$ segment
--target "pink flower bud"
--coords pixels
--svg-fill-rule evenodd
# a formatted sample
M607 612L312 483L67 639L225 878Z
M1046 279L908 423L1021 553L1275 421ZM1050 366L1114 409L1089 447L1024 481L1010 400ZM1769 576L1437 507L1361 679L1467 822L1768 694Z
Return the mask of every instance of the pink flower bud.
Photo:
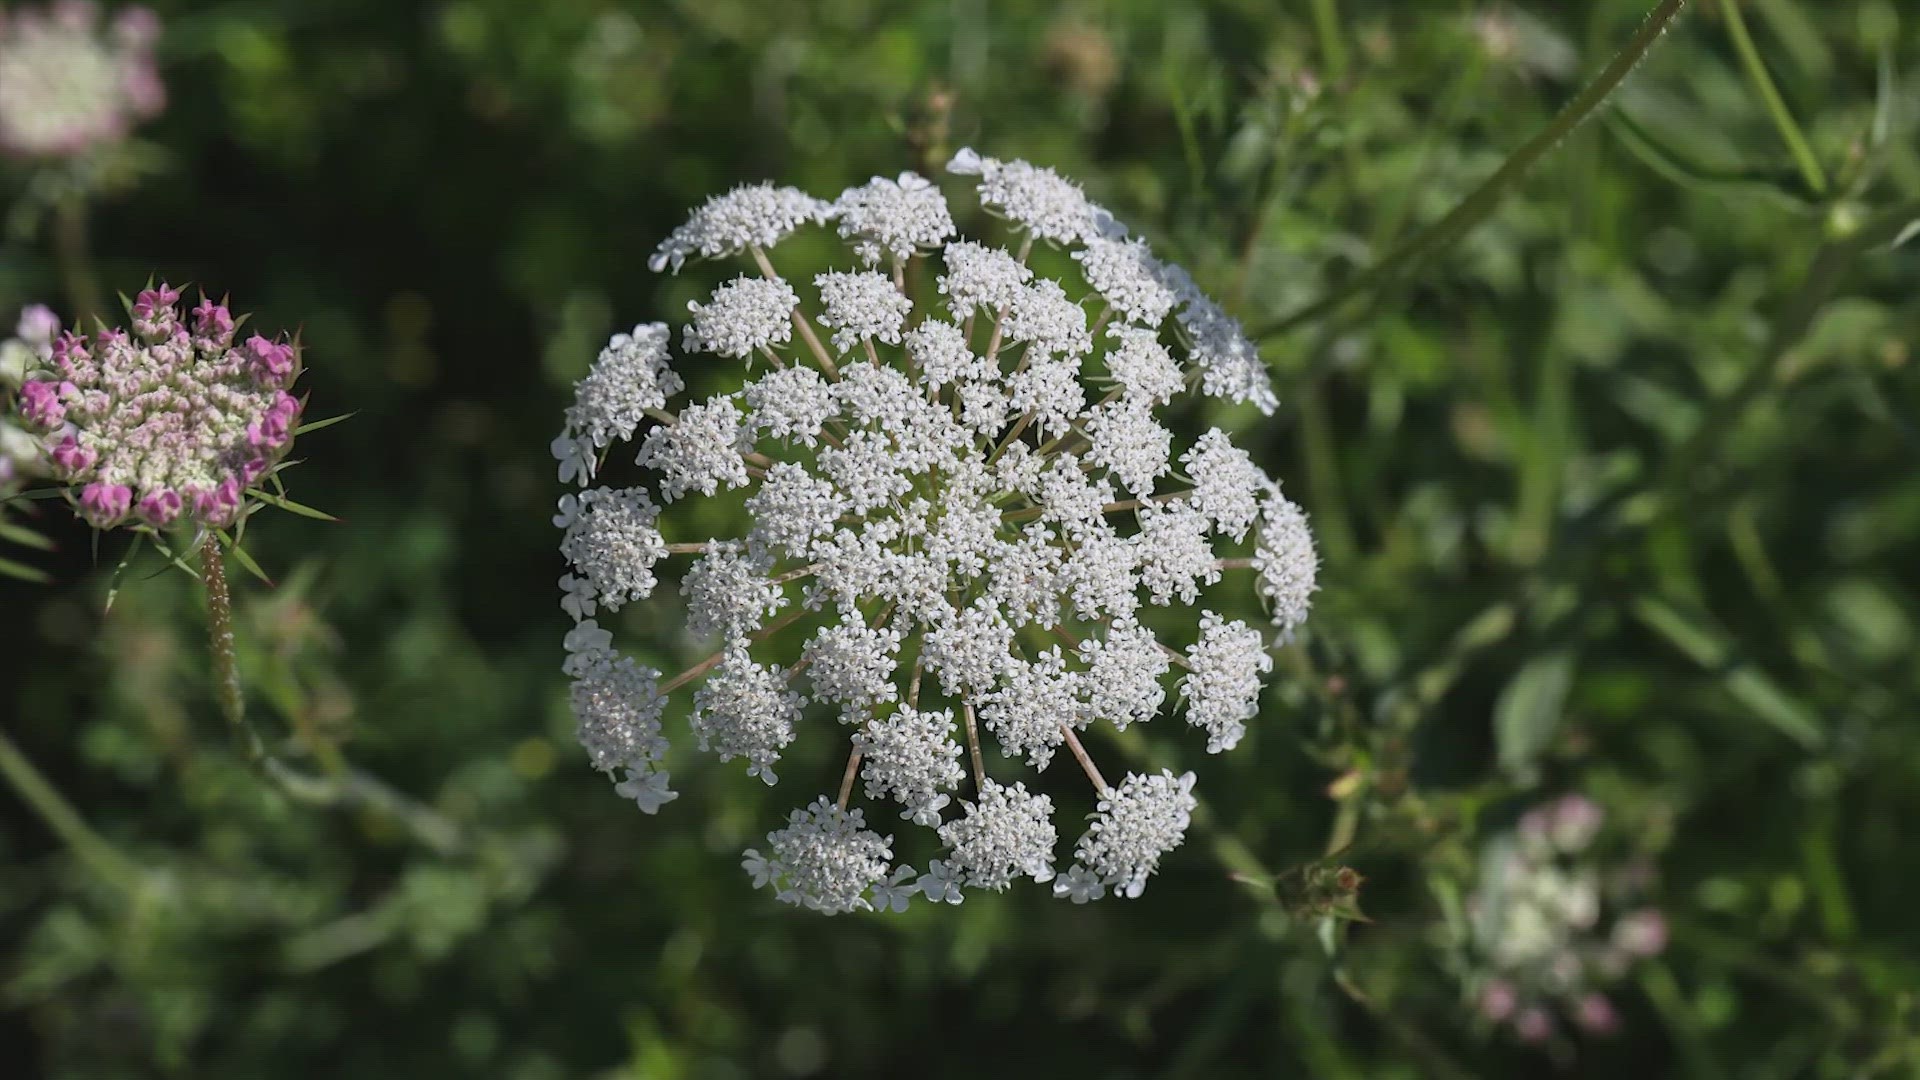
M179 301L181 292L163 283L156 289L144 289L137 294L132 310L136 319L151 319L158 313L170 313L170 309Z
M194 344L204 351L214 352L224 350L231 345L235 329L235 323L228 308L209 299L204 299L192 310Z
M242 346L241 352L251 365L256 381L262 385L283 384L292 372L294 355L291 345L273 342L255 333Z
M37 349L44 350L51 348L60 332L60 322L56 314L44 305L35 304L23 308L17 325L16 337Z
M147 495L138 503L138 515L145 522L159 528L163 528L171 524L180 514L184 508L184 503L179 493L169 488L164 488Z
M1544 1009L1536 1006L1524 1009L1513 1019L1513 1027L1517 1035L1525 1042L1536 1044L1544 1042L1551 1038L1554 1032L1554 1025L1551 1018Z
M113 36L118 43L127 48L144 50L152 47L160 37L161 25L158 15L150 9L142 6L133 6L122 9L116 16L112 26Z
M24 383L20 390L20 414L32 425L42 430L50 430L58 427L65 420L66 408L62 399L65 393L74 389L71 383L57 383L41 380Z
M1501 1023L1511 1016L1518 1005L1518 996L1512 984L1502 979L1496 979L1491 981L1484 987L1480 996L1479 1007L1482 1014L1493 1023Z
M1575 1015L1576 1023L1584 1030L1593 1035L1611 1035L1619 1030L1619 1017L1608 998L1602 994L1594 992L1581 997Z
M209 525L224 527L234 520L240 505L240 488L237 480L229 475L213 489L200 491L194 494L194 507L196 515Z
M82 446L74 435L66 435L51 451L49 455L59 476L70 481L79 477L92 467L98 458L95 452Z
M1568 794L1552 805L1550 830L1555 846L1565 853L1577 853L1589 846L1604 822L1606 811L1596 803L1582 794Z
M1626 914L1617 921L1612 930L1612 943L1628 955L1645 958L1657 955L1665 949L1668 939L1668 928L1663 914L1658 908L1641 908Z
M87 485L82 491L80 502L82 517L95 527L101 529L110 528L124 518L130 510L132 502L132 489L124 485L97 482Z
M71 375L76 366L83 366L91 362L86 336L76 335L69 331L62 334L53 341L51 348L51 359L56 369L64 375Z
M132 310L134 332L147 341L156 343L165 341L173 336L177 318L174 306L180 298L180 291L163 283L156 289L146 289L137 294Z

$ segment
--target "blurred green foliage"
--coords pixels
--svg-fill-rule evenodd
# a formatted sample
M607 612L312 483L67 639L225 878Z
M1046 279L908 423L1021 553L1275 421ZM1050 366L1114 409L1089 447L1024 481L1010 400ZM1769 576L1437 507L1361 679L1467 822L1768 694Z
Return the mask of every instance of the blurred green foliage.
M59 548L7 552L56 584L1 580L7 828L0 839L1 1023L30 1075L646 1077L1063 1075L1401 1077L1522 1075L1903 1076L1920 1073L1920 853L1911 836L1920 814L1920 396L1914 251L1887 243L1920 216L1920 20L1891 0L1758 0L1694 4L1607 107L1565 139L1477 228L1403 274L1265 340L1284 406L1271 422L1235 409L1184 417L1246 432L1312 515L1325 557L1317 610L1240 752L1198 764L1207 818L1138 902L1071 907L1028 889L898 916L818 920L750 891L736 861L792 800L728 769L677 762L687 795L653 819L614 797L573 746L561 679L549 440L567 390L611 330L678 310L720 271L651 276L644 254L706 194L765 177L831 194L874 173L935 169L958 144L1052 164L1077 177L1257 328L1282 322L1445 214L1549 119L1640 22L1642 2L947 2L185 0L160 4L171 106L91 214L93 271L112 289L157 276L228 292L266 328L304 327L314 415L357 414L302 441L294 497L342 516L340 525L275 514L248 537L277 586L238 581L250 698L288 757L321 774L356 767L417 800L422 817L291 801L250 774L213 708L194 582L147 556L102 611L116 548L54 513L12 512ZM1619 996L1623 1033L1530 1049L1492 1035L1464 1000L1457 913L1481 844L1533 798L1582 789L1610 808L1616 845L1655 860L1674 943ZM0 174L14 223L0 260L0 301L69 300L41 201L61 183L15 164ZM662 668L692 658L663 595L621 615ZM1178 755L1152 732L1116 748L1142 760ZM27 758L52 782L27 814Z

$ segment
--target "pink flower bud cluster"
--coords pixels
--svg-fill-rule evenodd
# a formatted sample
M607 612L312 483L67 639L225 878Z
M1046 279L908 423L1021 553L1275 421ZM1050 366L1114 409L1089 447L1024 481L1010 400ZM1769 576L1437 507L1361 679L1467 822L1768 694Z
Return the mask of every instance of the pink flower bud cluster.
M224 304L204 299L183 316L180 291L165 285L142 291L131 306L132 332L109 328L89 337L66 332L53 343L47 367L33 374L20 390L20 415L39 436L55 478L80 489L77 502L81 517L100 529L134 520L160 529L188 521L222 528L239 518L246 490L263 478L291 446L303 403L288 392L300 369L296 346L254 334L238 341L239 323Z
M56 158L72 156L123 138L136 122L154 116L165 106L165 93L153 56L160 29L158 17L146 7L125 7L104 27L99 7L87 0L60 0L46 7L0 10L0 151L21 157Z

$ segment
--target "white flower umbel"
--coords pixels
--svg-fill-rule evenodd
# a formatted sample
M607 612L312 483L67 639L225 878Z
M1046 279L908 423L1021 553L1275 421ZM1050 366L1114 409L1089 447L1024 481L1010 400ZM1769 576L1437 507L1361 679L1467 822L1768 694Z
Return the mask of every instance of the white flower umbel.
M563 482L580 484L554 517L568 565L561 587L574 706L589 759L646 811L668 800L663 720L684 714L700 747L768 782L800 732L837 732L847 753L837 790L795 814L745 866L784 901L832 912L951 902L1030 877L1073 902L1139 894L1164 853L1179 843L1194 805L1191 774L1131 775L1109 786L1085 743L1172 711L1203 731L1208 752L1230 749L1255 719L1275 640L1290 638L1307 614L1317 567L1305 515L1221 428L1188 441L1165 419L1198 392L1271 409L1265 369L1236 322L1067 179L1045 168L961 152L951 171L976 178L980 203L1006 225L992 241L957 238L945 194L918 175L875 179L825 203L793 189L757 184L711 200L657 250L655 268L739 255L744 271L692 306L682 348L745 363L671 362L672 331L653 323L615 337L579 384L554 448ZM682 640L709 639L713 653L668 680L617 655L603 620L658 592L664 580L686 600ZM988 773L1049 766L1071 756L1099 811L1057 879L1056 794ZM807 292L783 278L769 249L798 229L819 224L852 249ZM924 874L892 862L892 840L866 829L856 794L921 827ZM1027 263L1036 243L1067 248L1065 281ZM1213 614L1258 598L1273 615L1272 629ZM609 444L636 443L640 479L595 477L623 464ZM738 530L714 537L712 523L745 517ZM683 397L696 369L708 396Z
M1098 804L1097 814L1077 845L1075 870L1128 899L1139 896L1148 876L1158 868L1160 858L1181 844L1197 802L1191 793L1196 777L1190 772L1177 777L1165 770L1156 775L1129 774L1117 788L1110 789ZM1056 882L1056 895L1070 896L1078 883Z
M884 256L898 266L918 252L934 248L954 233L954 225L944 196L928 179L907 171L892 180L877 176L867 184L843 192L832 208L840 236L853 241L856 254L868 265L877 264Z

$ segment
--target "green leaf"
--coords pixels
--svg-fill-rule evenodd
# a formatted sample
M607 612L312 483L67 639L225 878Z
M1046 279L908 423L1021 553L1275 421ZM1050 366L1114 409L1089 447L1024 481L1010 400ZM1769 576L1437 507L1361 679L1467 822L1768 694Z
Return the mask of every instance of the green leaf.
M332 426L357 415L357 411L331 417L326 419L303 424L297 427L294 432L295 437Z
M232 554L238 563L250 573L270 588L275 584L248 552L224 531L216 533L223 544Z
M1686 615L1663 601L1649 597L1634 604L1634 615L1705 669L1723 671L1723 686L1733 698L1759 718L1804 747L1813 748L1824 742L1824 728L1812 712L1752 663L1736 655L1734 645L1722 631Z
M0 519L0 539L24 547L50 552L55 546L53 541L32 530Z
M255 497L265 503L298 515L328 522L338 522L338 518L325 512L263 490L255 489L252 493Z
M1494 726L1500 764L1503 770L1515 776L1530 775L1558 731L1575 668L1574 655L1569 650L1557 650L1529 660L1502 692L1495 707Z
M111 574L104 610L110 612L117 597L125 571L137 554L144 538L141 534L136 533L135 538Z
M45 584L51 580L50 576L42 570L8 559L0 558L0 575L39 584Z
M1819 208L1818 198L1807 192L1800 174L1793 169L1749 169L1713 167L1690 159L1675 148L1663 142L1622 108L1616 108L1607 115L1607 126L1635 157L1659 175L1680 186L1728 197L1743 195L1759 195L1775 200L1785 207L1801 212L1813 212Z

